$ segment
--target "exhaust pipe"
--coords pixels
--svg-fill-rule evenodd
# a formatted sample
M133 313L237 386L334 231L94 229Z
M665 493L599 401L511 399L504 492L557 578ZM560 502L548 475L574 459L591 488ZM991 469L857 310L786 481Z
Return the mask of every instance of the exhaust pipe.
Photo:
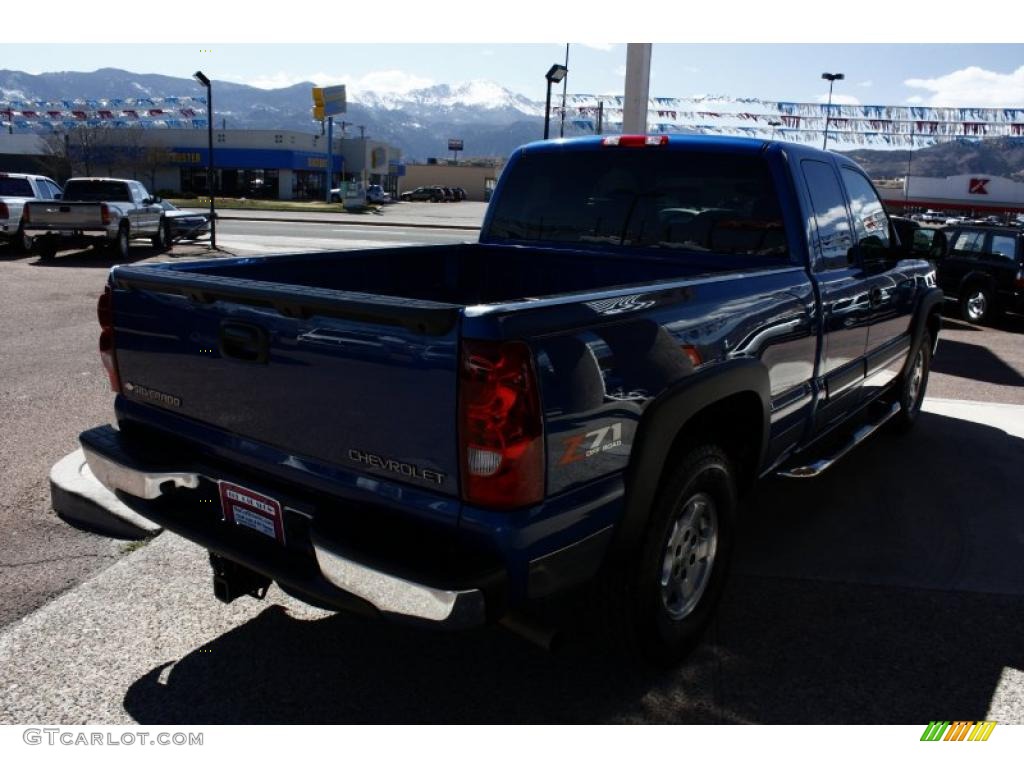
M558 650L562 644L563 637L560 631L542 624L523 614L512 613L504 616L498 622L501 626L525 640L547 652L552 653Z

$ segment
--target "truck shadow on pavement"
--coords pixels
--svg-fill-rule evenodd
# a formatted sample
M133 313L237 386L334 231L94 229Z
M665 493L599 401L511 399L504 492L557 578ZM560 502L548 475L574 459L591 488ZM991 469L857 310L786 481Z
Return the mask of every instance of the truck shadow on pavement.
M926 723L934 719L985 719L1005 667L1024 668L1024 522L1019 512L1019 468L1024 460L1024 441L999 429L925 412L912 436L877 436L824 476L809 480L769 480L762 484L743 519L732 576L717 617L697 651L674 671L654 671L604 653L583 637L572 637L563 653L547 654L498 629L447 635L345 615L302 621L276 605L171 665L157 666L130 686L123 701L127 713L140 723L449 723L453 722Z
M993 384L1016 387L1024 386L1024 377L987 347L966 342L940 338L938 351L932 362L931 370L935 372L977 381L981 381Z

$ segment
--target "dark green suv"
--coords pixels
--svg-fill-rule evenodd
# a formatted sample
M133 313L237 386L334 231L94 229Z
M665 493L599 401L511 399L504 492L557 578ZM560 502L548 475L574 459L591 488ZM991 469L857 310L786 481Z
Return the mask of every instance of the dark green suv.
M938 260L937 281L944 293L958 300L964 321L979 324L989 322L999 313L1006 310L1024 311L1024 232L1017 228L1007 227L961 225L947 230L948 247L942 258Z

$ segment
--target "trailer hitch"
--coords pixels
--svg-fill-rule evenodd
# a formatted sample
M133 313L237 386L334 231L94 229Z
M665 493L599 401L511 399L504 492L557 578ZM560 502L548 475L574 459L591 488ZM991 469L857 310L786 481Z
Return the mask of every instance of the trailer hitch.
M217 599L225 603L230 603L239 597L248 595L260 600L264 599L272 580L265 576L233 561L216 554L210 553L210 561L213 572L213 583L214 593Z

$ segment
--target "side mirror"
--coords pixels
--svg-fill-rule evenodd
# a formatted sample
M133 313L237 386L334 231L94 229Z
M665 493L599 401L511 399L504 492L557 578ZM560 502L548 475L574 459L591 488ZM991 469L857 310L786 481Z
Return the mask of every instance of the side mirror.
M158 204L162 202L162 198L158 196L154 196L151 198L152 204Z

